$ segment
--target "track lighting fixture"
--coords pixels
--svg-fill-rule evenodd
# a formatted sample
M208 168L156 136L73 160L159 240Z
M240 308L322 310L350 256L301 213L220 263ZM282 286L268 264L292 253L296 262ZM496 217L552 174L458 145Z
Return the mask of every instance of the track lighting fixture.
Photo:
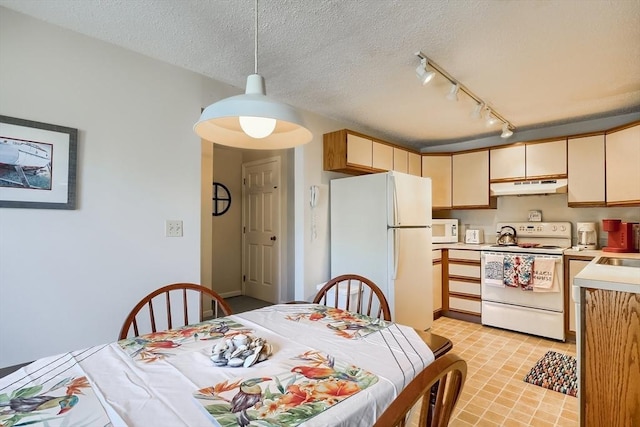
M430 59L422 52L419 51L414 54L420 59L420 64L416 70L416 75L423 85L432 80L436 72L451 83L451 87L447 95L447 99L454 101L459 99L459 93L462 92L476 102L474 109L471 114L471 118L478 119L482 118L482 112L485 111L486 126L489 127L493 126L499 122L503 122L502 132L501 137L506 138L512 136L515 128L512 124L492 108L489 107L487 103L480 98L463 85L441 67Z
M509 125L506 123L504 123L502 127L501 139L502 138L506 138L504 139L511 137L513 134L513 130L512 132L509 128Z
M457 101L458 99L459 84L455 83L452 83L451 88L447 96L447 99L451 101Z
M482 109L484 108L484 104L482 103L477 103L473 110L471 114L471 117L474 119L480 119L482 116Z
M490 127L498 123L498 119L494 116L492 110L488 109L487 108L486 121L486 126L489 127Z
M416 69L416 74L418 78L422 85L426 85L432 80L435 75L435 72L429 69L428 64L426 58L422 58L421 63Z

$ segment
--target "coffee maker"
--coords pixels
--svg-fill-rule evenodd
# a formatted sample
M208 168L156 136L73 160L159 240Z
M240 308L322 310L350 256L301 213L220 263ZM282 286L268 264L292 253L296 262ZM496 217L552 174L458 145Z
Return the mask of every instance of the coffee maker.
M576 224L578 239L577 245L579 249L597 249L597 223L593 222L579 222Z
M619 253L638 252L634 247L634 241L633 228L636 223L624 222L618 219L603 219L603 230L608 232L608 239L607 246L602 249L605 252L614 252Z

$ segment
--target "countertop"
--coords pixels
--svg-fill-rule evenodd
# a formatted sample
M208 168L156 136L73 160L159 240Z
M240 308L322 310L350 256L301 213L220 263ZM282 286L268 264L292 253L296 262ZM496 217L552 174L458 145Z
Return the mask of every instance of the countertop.
M460 242L455 243L432 243L432 250L445 249L451 249L472 250L482 250L480 249L487 244L468 244Z
M602 253L597 256L579 273L574 277L574 284L580 287L593 288L635 293L640 293L640 268L623 266L615 266L603 264L598 264L598 260L603 257L640 259L640 253L612 253L599 251Z

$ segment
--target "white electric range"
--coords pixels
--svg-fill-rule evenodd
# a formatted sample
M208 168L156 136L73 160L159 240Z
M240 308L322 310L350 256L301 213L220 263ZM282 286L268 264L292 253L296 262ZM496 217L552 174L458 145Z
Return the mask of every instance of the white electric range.
M510 223L497 223L496 228L497 235L505 227L513 227L517 244L507 245L486 245L481 248L481 272L482 324L565 341L564 314L564 301L565 297L563 265L563 252L571 246L571 222L512 222ZM525 290L521 287L500 286L500 282L495 280L496 262L506 256L512 261L529 260L533 257L533 269L535 269L535 260L544 259L554 259L552 290L540 291L539 289ZM492 264L487 273L487 256Z

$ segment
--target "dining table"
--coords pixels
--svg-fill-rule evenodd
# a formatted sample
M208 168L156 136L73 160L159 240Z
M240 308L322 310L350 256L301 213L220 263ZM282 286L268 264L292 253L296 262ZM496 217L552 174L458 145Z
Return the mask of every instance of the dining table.
M451 348L451 342L445 338L396 323L317 304L277 304L262 308L82 349L39 359L0 379L0 426L8 427L32 425L59 426L198 427L203 426L371 426L400 392L423 369Z

